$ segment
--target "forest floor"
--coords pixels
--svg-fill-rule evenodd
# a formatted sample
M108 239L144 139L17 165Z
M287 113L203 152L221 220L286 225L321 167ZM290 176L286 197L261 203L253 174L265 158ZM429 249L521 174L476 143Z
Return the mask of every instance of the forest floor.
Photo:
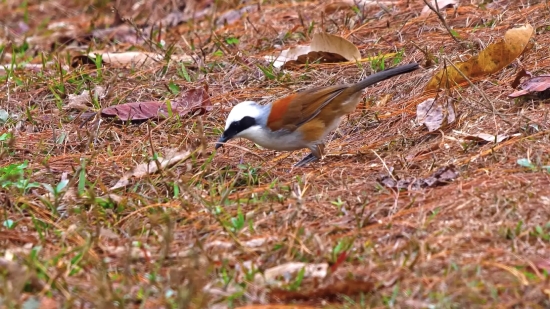
M356 8L322 1L168 1L17 1L0 1L0 222L0 302L3 308L157 308L550 308L550 144L549 99L509 98L515 78L523 69L536 76L550 73L550 6L544 1L439 1L441 16L422 14L424 1L361 1ZM361 104L330 137L325 158L301 168L291 167L308 152L277 153L238 139L218 151L213 150L231 107L244 99L266 103L309 87L355 82L378 70L417 61L421 69L368 87ZM463 61L502 39L507 30L528 24L535 30L523 54L496 71L439 93L452 100L456 117L431 132L416 121L417 105L436 94L424 91L430 79L448 63ZM265 58L297 44L308 44L316 32L326 32L346 38L358 48L363 58L389 55L362 62L315 63L275 69ZM112 106L130 102L161 102L188 98L190 91L206 92L199 104L178 114L170 110L164 118L120 122L101 112ZM118 64L104 53L130 51L138 55L161 55L157 60ZM421 186L414 180L427 180L441 168L453 177ZM392 178L404 180L400 188L391 187ZM479 138L480 133L499 138L486 140Z

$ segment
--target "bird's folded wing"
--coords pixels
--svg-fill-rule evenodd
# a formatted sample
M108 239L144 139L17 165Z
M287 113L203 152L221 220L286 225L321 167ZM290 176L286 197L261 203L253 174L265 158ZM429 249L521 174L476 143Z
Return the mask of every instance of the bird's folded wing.
M266 125L273 131L284 129L285 130L292 131L316 117L321 111L325 107L346 89L349 85L337 85L329 87L321 87L310 89L285 97L274 102Z

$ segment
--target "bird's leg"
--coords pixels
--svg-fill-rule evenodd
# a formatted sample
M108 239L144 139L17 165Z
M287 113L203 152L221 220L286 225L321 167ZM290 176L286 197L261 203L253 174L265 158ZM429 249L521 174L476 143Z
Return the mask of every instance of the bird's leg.
M318 160L318 159L313 153L309 153L308 155L303 158L298 162L293 166L295 167L301 167L311 162Z
M325 145L323 144L319 144L317 145L312 147L311 149L311 153L306 156L293 166L296 167L301 167L307 164L317 160L323 157L324 155L324 151Z

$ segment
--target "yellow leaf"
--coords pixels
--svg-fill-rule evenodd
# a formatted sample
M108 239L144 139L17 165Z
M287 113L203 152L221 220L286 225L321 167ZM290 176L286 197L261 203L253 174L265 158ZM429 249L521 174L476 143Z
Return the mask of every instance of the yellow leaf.
M466 81L466 80L460 73L461 72L470 79L494 73L505 67L518 57L523 53L533 33L533 29L530 24L526 24L525 26L508 30L505 34L504 39L488 46L476 56L471 57L470 59L464 62L454 64L461 71L458 72L454 67L450 66L440 71L432 77L425 88L425 92L436 90L442 87L446 87L450 88L456 85Z

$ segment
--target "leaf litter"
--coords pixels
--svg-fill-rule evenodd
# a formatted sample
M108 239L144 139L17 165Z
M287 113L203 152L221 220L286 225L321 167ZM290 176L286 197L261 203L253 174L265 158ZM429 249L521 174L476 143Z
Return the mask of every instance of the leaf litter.
M454 122L456 118L455 108L453 103L453 99L449 97L445 96L440 96L437 100L433 98L428 99L421 103L417 107L416 116L416 124L424 124L427 128L429 132L437 130L444 124L450 124Z
M141 121L153 118L156 119L164 119L173 115L184 116L195 116L202 115L212 109L210 99L204 88L196 88L182 92L180 96L174 100L164 101L135 102L125 103L105 108L101 110L101 115L105 117L115 117L121 121Z
M550 76L546 75L542 75L540 76L532 77L519 85L520 90L518 90L508 95L508 97L512 98L523 97L523 96L543 100L550 98Z
M289 66L295 64L299 64L312 63L316 61L320 61L323 63L330 63L346 61L356 61L362 58L358 49L355 45L344 38L326 33L317 33L314 34L310 45L303 45L297 46L284 50L275 58L271 56L265 57L268 61L273 62L273 66L277 68Z
M506 32L503 39L488 46L477 55L471 57L467 61L456 63L456 67L447 64L445 68L441 70L432 77L425 88L425 91L436 90L440 88L451 88L466 81L466 79L473 79L497 72L505 67L522 54L526 49L533 33L533 28L529 23L521 27L511 29Z

